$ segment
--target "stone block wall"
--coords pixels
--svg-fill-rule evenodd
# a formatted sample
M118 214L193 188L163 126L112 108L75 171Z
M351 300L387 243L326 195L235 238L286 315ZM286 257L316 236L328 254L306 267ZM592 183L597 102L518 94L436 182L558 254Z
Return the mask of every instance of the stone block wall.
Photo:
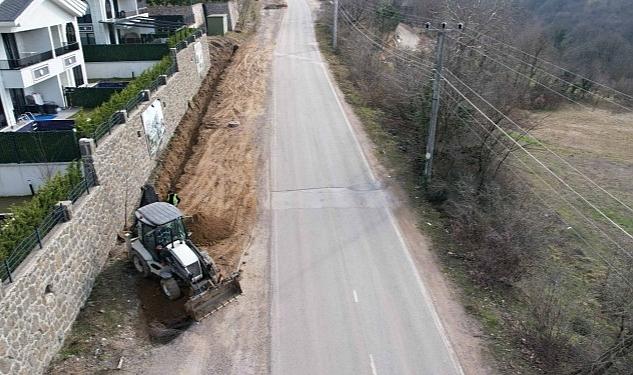
M95 280L116 240L116 233L124 228L125 215L131 213L140 200L140 188L147 180L157 161L157 156L149 156L140 114L156 99L160 99L164 105L166 132L162 146L166 145L188 107L188 102L197 92L203 79L198 73L194 57L193 43L177 54L179 71L169 79L167 84L153 94L150 102L146 102L129 115L127 122L116 127L111 134L100 140L94 156L94 165L101 185L91 189L89 194L84 196L71 207L73 217L69 222L58 225L44 240L44 248L33 252L13 275L14 283L0 285L0 374L5 375L40 374L59 350L79 311L88 298ZM203 49L205 75L209 68L208 46L204 37L200 39ZM127 199L128 213L124 208Z

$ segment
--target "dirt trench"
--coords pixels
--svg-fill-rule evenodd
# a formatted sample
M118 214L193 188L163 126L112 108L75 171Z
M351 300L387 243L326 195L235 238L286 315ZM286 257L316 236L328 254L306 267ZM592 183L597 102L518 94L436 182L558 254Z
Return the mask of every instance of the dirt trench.
M255 53L258 47L249 42L244 48L237 48L237 42L228 38L210 39L210 45L226 55L227 44L234 53L231 63L218 81L212 78L218 73L212 72L207 78L180 124L177 131L166 149L155 173L154 184L160 196L166 196L169 190L177 191L182 200L180 207L188 218L187 222L193 241L210 254L226 275L239 268L239 259L250 241L257 209L256 192L256 152L253 140L256 128L255 119L261 111L265 94L265 54Z

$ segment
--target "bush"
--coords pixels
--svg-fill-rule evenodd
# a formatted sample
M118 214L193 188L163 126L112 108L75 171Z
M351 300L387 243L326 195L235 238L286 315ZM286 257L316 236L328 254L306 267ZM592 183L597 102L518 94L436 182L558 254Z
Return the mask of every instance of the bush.
M28 236L40 225L42 221L51 211L55 204L62 200L66 200L73 187L80 183L82 179L82 175L79 163L75 162L70 165L65 174L58 174L49 179L38 191L36 195L29 201L11 207L10 211L13 215L12 219L0 229L0 262L9 256L12 249Z
M184 40L188 37L195 33L197 29L193 28L184 28L177 31L171 36L168 38L168 42L167 43L170 48L174 48L177 44Z
M172 64L171 56L165 56L161 61L141 74L135 79L131 81L125 89L111 96L109 100L89 112L81 112L75 117L77 131L81 137L92 137L97 127L108 120L116 112L123 109L127 103L138 95L143 90L147 89L152 82L167 71Z
M159 60L164 56L169 54L169 47L165 44L121 44L119 45L87 45L83 46L83 50L86 62L101 62L124 61L150 61Z

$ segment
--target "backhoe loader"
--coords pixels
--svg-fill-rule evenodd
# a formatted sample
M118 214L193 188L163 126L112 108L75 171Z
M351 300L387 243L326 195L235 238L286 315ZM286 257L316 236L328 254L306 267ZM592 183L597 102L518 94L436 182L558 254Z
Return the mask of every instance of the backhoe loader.
M128 237L128 252L135 269L145 277L158 276L163 294L169 299L174 301L184 296L188 299L185 304L185 310L194 319L198 321L234 300L242 293L239 272L234 273L227 278L223 278L210 256L205 252L201 251L193 244L185 227L181 211L173 205L163 202L154 202L141 207L136 212L135 237Z

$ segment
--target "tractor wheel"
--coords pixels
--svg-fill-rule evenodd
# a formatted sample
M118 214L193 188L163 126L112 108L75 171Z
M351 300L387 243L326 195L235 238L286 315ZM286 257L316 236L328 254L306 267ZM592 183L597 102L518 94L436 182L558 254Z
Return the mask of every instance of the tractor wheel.
M163 292L168 299L173 300L177 300L181 295L181 290L177 282L174 278L169 278L167 279L161 279L160 283Z
M133 264L135 269L145 278L148 278L151 274L150 268L145 259L140 256L137 252L133 252L131 258Z

